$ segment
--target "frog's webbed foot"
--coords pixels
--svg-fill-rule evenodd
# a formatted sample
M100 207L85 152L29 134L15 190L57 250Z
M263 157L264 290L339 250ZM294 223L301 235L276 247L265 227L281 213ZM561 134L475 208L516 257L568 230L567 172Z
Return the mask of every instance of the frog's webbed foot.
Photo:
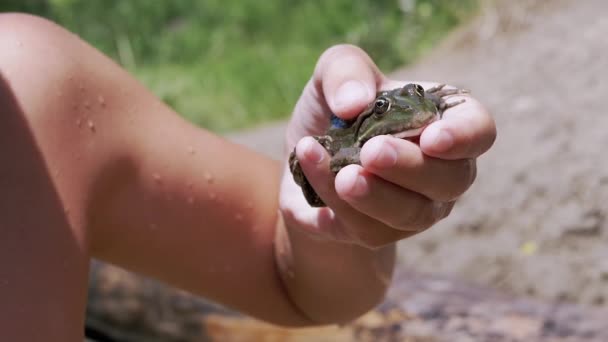
M441 114L447 109L456 106L465 102L467 100L462 99L455 101L450 102L446 102L444 98L451 95L464 94L469 94L470 92L465 89L443 89L447 84L440 84L426 90L425 92L435 103L438 109Z

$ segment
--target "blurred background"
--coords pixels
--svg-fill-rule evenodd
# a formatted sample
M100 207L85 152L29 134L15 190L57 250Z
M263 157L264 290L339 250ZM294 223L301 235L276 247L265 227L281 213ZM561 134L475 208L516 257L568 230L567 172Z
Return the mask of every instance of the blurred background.
M124 66L178 112L194 122L212 130L224 132L287 117L303 86L310 76L316 60L323 50L336 43L350 43L359 45L369 52L384 70L392 70L410 62L432 46L448 31L471 16L475 10L475 0L452 1L440 0L377 0L353 1L345 0L323 1L274 0L264 1L183 0L163 1L133 0L1 0L0 11L25 11L52 19L79 35Z
M441 81L468 89L493 113L499 132L494 148L478 160L478 178L470 190L459 200L452 214L432 229L400 243L399 267L386 303L359 320L346 326L294 332L264 325L202 299L96 261L92 267L87 323L90 333L100 341L608 341L608 228L608 165L603 149L608 143L606 106L608 27L604 0L369 0L299 1L295 0L237 1L201 0L150 1L72 0L0 0L0 11L28 11L55 20L115 59L182 115L193 122L279 159L285 122L320 53L335 43L353 43L365 49L386 73L397 79Z

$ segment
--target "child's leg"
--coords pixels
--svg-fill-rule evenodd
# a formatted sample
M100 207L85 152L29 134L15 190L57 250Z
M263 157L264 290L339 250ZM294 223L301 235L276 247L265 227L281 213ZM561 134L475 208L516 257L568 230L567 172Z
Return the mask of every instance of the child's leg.
M60 168L58 162L44 159L48 152L57 155L73 141L50 137L54 125L67 125L63 113L68 112L70 104L46 100L69 95L59 93L64 87L57 80L64 71L57 53L61 48L61 42L44 42L45 36L32 36L45 28L42 21L20 16L0 15L0 310L0 341L82 341L88 260L88 253L82 223L82 217L70 216L66 198L77 193L58 193L56 181L62 177L69 177L75 171ZM53 115L39 115L45 110ZM26 98L33 101L26 103L21 102ZM48 47L56 43L56 49ZM26 51L37 51L32 55ZM47 144L54 140L57 144Z

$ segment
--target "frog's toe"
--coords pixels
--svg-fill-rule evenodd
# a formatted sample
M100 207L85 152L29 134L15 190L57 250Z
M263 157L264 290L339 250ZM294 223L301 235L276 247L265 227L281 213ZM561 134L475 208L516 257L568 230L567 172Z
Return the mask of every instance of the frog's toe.
M439 84L435 86L430 88L425 91L427 93L435 93L439 91L445 87L447 85L445 84Z
M443 110L456 106L465 102L467 101L465 99L461 99L459 100L454 101L447 103L449 102L443 101L442 103L442 107L444 108L440 108Z

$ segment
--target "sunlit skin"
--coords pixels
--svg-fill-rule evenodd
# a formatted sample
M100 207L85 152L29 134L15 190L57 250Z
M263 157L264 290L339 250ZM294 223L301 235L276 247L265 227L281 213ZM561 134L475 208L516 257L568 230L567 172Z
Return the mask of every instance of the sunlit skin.
M329 170L329 155L310 135L318 135L326 129L330 111L348 121L372 101L378 89L392 89L405 83L386 79L364 52L354 46L336 46L323 53L293 112L286 135L285 161L277 162L221 138L182 119L120 67L74 35L47 20L25 15L0 13L0 243L0 341L82 341L89 259L94 257L140 272L225 304L260 319L289 327L348 322L367 311L383 299L394 266L395 242L426 229L449 213L454 200L469 187L475 176L475 158L486 151L495 139L495 125L485 109L470 96L463 105L446 111L443 119L428 126L420 137L420 145L391 137L375 137L363 145L360 165L348 165L335 176ZM287 170L286 158L295 145L303 171L328 208L310 208Z

